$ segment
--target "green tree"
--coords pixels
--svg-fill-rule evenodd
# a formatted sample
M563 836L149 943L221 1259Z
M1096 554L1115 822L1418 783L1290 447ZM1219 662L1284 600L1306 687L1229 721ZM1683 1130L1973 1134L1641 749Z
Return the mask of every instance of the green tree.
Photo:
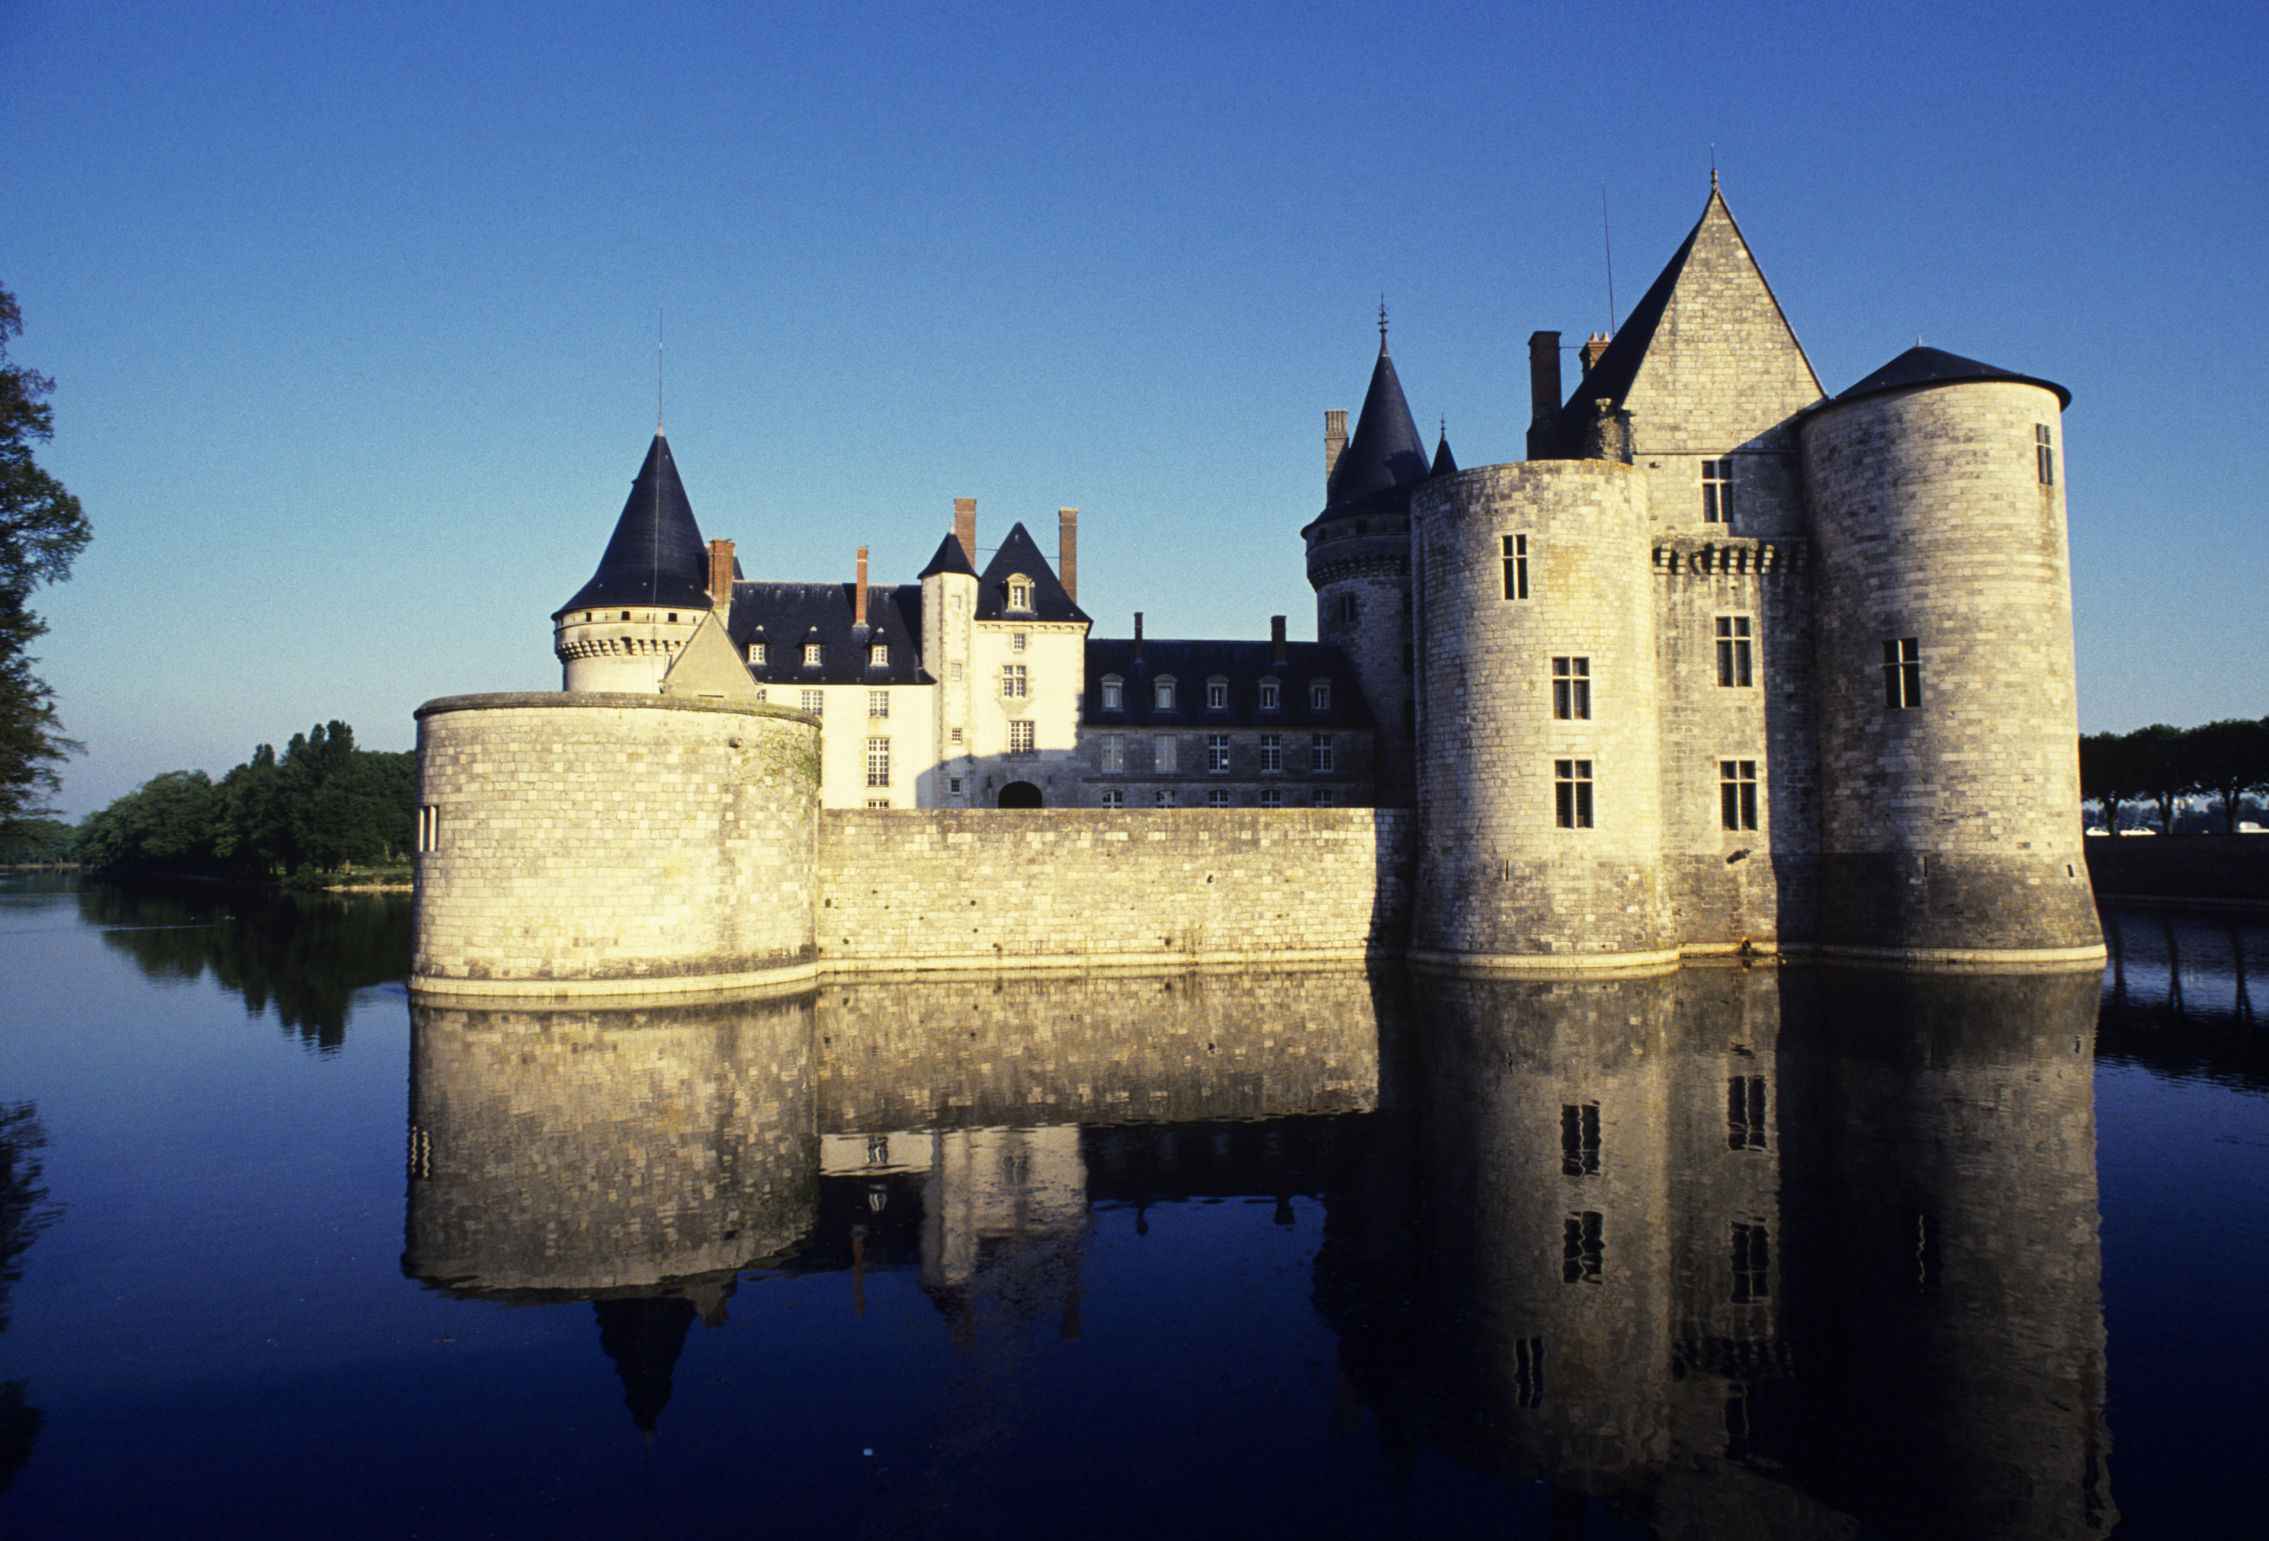
M2106 830L2114 835L2120 832L2120 809L2123 803L2142 801L2147 777L2131 735L2106 733L2081 736L2079 747L2082 798L2102 805Z
M2269 789L2269 718L2259 720L2237 719L2214 721L2188 731L2184 736L2184 755L2194 788L2218 796L2225 820L2225 833L2235 834L2245 794Z
M40 804L59 785L54 765L81 746L63 735L50 688L33 673L29 645L47 629L28 604L39 584L62 581L92 534L77 499L33 460L32 445L52 438L51 379L7 360L7 339L22 332L16 297L0 286L0 834L25 816L47 811Z
M81 862L92 869L204 872L214 867L214 836L219 805L216 789L203 771L174 771L159 775L85 820L80 827L77 846Z
M2185 731L2165 724L2153 724L2126 735L2128 750L2133 756L2134 790L2141 800L2156 803L2161 819L2160 834L2175 834L2176 801L2192 789L2192 780L2182 743Z

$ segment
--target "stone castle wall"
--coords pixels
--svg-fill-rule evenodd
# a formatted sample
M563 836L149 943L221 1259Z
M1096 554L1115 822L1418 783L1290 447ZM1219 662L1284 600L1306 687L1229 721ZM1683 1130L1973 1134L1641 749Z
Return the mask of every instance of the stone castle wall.
M420 851L417 857L412 984L436 993L514 995L713 989L811 971L817 815L817 723L801 713L764 705L697 702L674 697L559 693L444 698L419 709Z
M1412 812L1370 809L1210 810L828 811L820 819L817 957L826 971L1051 965L1152 967L1212 964L1343 962L1399 951L1405 935Z
M2073 644L2058 398L2044 386L1995 380L1889 392L1826 408L1803 425L1805 467L1817 532L1817 673L1823 793L1821 941L1832 947L1923 957L1989 950L2054 953L2101 948L2082 850ZM1919 644L1920 704L1894 708L1887 702L1883 644L1907 638ZM2053 484L2037 475L2036 431L2045 428L2059 464Z

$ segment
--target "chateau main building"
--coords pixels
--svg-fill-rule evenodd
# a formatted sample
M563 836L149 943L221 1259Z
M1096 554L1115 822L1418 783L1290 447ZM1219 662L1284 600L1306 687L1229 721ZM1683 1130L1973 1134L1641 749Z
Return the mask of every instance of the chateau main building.
M1918 962L2089 966L2102 952L2081 846L2059 386L1920 346L1828 398L1714 183L1701 219L1618 333L1583 345L1581 379L1564 398L1558 333L1534 334L1526 461L1459 470L1444 440L1427 456L1384 341L1353 434L1327 413L1325 508L1303 531L1320 641L1150 641L1093 639L1076 599L1076 511L1061 510L1057 565L1016 525L980 573L972 503L913 585L826 584L747 581L728 541L705 541L659 434L594 578L553 616L562 695L452 698L423 707L418 986L492 994L709 987L836 969L1390 956L1464 967L1665 966L1700 952L1812 950Z

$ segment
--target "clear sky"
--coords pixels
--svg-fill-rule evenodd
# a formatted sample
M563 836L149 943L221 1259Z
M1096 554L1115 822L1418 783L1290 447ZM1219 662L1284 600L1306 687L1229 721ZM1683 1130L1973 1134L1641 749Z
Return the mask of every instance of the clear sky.
M1831 393L1924 341L2063 385L2084 730L2269 712L2262 576L2269 438L2261 349L2269 330L2269 11L2260 5L1274 4L551 4L0 0L0 271L27 318L14 358L55 376L58 434L41 459L82 498L96 534L71 583L44 593L43 671L86 755L68 766L60 809L75 818L166 768L224 769L322 719L346 719L367 747L408 748L419 701L469 691L558 688L548 617L593 569L654 428L657 316L666 336L668 433L704 534L736 538L749 577L848 580L861 543L879 581L911 581L950 524L953 497L977 497L983 548L1021 519L1050 552L1057 506L1081 508L1080 596L1099 632L1264 637L1272 613L1314 635L1297 531L1322 503L1322 412L1361 404L1385 292L1399 373L1428 437L1442 416L1462 465L1521 457L1528 333L1605 328L1604 189L1619 308L1633 304L1703 210L1713 145L1729 203Z

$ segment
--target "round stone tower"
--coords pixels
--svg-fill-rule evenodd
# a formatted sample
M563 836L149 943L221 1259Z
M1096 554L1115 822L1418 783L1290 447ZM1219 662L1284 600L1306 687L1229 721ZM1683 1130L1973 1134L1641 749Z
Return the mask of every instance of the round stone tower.
M665 437L658 431L595 574L554 616L555 652L563 667L564 691L656 693L673 660L712 608L708 555Z
M1412 950L1421 960L1465 966L1528 968L1658 966L1676 961L1678 947L1664 869L1646 473L1618 460L1540 460L1483 467L1430 480L1412 496L1416 588L1418 792L1422 829L1412 920Z
M1318 640L1339 647L1352 665L1375 723L1376 802L1383 806L1409 806L1413 800L1412 626L1409 511L1412 491L1428 478L1430 465L1387 349L1382 314L1380 351L1352 441L1341 442L1343 414L1327 417L1327 505L1301 533L1306 543L1308 576L1317 596Z
M2104 955L2082 849L2074 662L2059 413L2070 397L2061 387L1918 346L1812 413L1799 430L1817 544L1817 670L1823 803L1820 938L1828 950L1916 961L2085 964Z

